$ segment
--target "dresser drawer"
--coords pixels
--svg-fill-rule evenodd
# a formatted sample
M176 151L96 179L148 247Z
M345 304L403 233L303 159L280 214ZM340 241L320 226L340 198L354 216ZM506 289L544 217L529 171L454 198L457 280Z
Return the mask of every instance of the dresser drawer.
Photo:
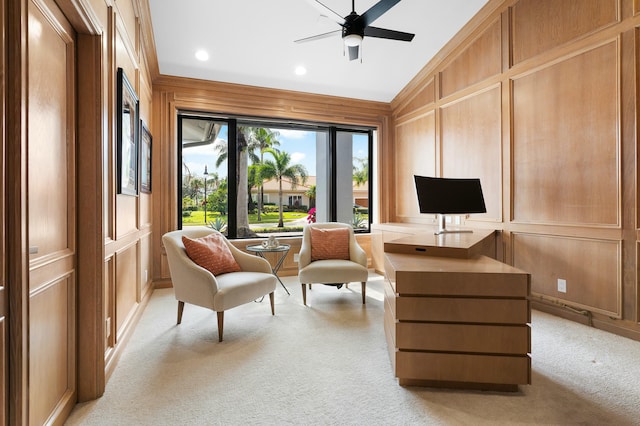
M399 379L426 380L448 382L466 382L496 384L530 384L530 373L531 361L529 356L497 356L485 355L407 352L399 351L396 355L397 359L396 374Z
M398 297L396 301L397 311L396 318L400 320L483 323L504 324L525 324L530 322L530 314L529 301L525 299L491 299L469 298L425 297ZM394 315L396 311L394 306Z
M529 325L513 326L486 325L397 322L396 327L396 347L401 350L447 351L452 352L510 354L524 355L531 352L530 333Z

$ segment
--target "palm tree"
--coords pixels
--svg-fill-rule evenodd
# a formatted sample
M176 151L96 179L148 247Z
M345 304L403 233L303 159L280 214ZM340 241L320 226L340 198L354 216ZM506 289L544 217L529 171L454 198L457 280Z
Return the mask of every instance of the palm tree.
M189 195L191 195L195 202L195 205L198 205L198 196L200 192L200 190L203 186L203 180L198 177L194 177L196 178L191 178L188 185Z
M299 182L305 184L308 174L306 168L300 164L290 164L291 158L290 154L286 152L281 152L271 148L267 148L264 152L270 154L274 160L264 160L261 169L261 176L265 179L276 179L279 187L278 193L279 197L279 217L278 228L284 227L283 220L283 194L282 185L285 178L291 183L291 188L294 189Z
M249 228L248 209L248 159L250 152L253 150L252 145L255 140L251 128L238 126L237 135L237 158L236 167L237 185L236 189L237 197L237 237L252 237L257 235ZM218 157L216 161L216 167L219 167L228 157L228 143L217 143L214 147L218 152Z
M251 155L251 159L254 164L261 165L264 160L264 153L266 149L275 147L280 145L280 143L277 139L279 132L266 128L258 127L260 128L251 128L253 133L253 137L256 143L253 146L254 150L259 150L259 158L252 150ZM263 183L261 180L258 184L258 196L257 221L261 223L261 213L263 206Z
M309 198L309 207L310 209L315 207L316 191L316 185L311 185L307 191L303 194Z
M368 163L366 159L353 158L361 163L361 169L354 165L353 168L353 180L357 187L365 184L368 181L369 177Z

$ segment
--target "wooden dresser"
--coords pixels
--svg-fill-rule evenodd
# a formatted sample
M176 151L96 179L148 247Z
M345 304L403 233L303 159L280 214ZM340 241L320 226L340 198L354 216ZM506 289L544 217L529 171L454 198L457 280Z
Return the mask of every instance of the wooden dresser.
M530 274L517 269L476 252L477 247L486 247L487 243L467 245L469 250L452 250L450 246L440 252L432 246L422 251L415 237L410 238L410 244L403 245L401 239L385 245L385 308L384 325L392 366L401 386L427 386L508 391L516 391L519 384L531 384L531 373L530 307L528 299L530 292ZM453 254L457 257L434 256L434 249L436 254ZM479 240L492 237L488 233Z

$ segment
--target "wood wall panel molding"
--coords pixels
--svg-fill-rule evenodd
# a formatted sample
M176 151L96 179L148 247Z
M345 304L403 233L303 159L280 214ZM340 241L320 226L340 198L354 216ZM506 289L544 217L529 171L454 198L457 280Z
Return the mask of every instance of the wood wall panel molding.
M150 77L150 82L160 75L153 30L149 0L134 0L134 6L136 6L141 27L140 36L141 49L144 55L146 67Z
M420 216L413 175L436 176L436 145L435 110L411 121L396 126L396 135L394 139L396 171L394 178L395 183L395 211L397 216Z
M462 52L440 72L440 97L446 97L464 88L501 73L502 69L502 42L501 38L502 34L502 23L500 17L474 40L469 43L467 48Z
M105 330L103 351L102 355L105 361L105 369L110 355L114 350L116 343L115 320L114 322L115 314L115 253L113 255L106 257L104 263L104 283L103 307L105 315L103 325Z
M76 379L75 364L76 355L75 332L75 277L65 276L30 298L30 345L33 349L29 355L30 381L39 385L30 387L29 410L29 420L34 424L46 424L51 417L65 419L75 403L75 383Z
M139 263L140 266L139 271L139 283L140 281L139 292L136 299L140 302L152 291L152 276L153 272L152 263L152 234L150 233L140 238Z
M169 92L176 103L176 108L206 111L223 114L252 115L257 117L297 119L344 124L379 125L383 117L389 116L391 111L389 104L385 103L281 90L169 76L161 76L153 82L154 93Z
M379 210L373 209L374 221L381 222L389 221L393 214L393 205L392 201L394 197L392 193L395 189L393 176L395 169L395 159L394 138L395 130L392 124L393 120L391 116L386 116L381 118L381 126L378 130L377 140L375 142L378 150L373 152L378 172L377 181L374 181L373 190L377 194L378 198L373 200L374 207L376 204ZM381 141L387 141L383 144Z
M519 78L513 79L513 219L518 222L559 223L570 225L591 224L620 227L620 183L619 80L618 42L612 41L603 45Z
M512 251L513 265L517 268L531 272L531 283L532 295L563 304L617 318L622 318L621 299L621 260L622 242L618 241L581 238L571 238L537 234L512 233ZM558 291L558 279L566 279L566 293Z
M137 257L138 244L136 243L116 253L115 260L115 297L115 315L114 317L116 329L116 344L119 344L119 339L124 332L126 332L131 316L135 313L135 309L138 303L138 255Z
M423 87L441 70L467 46L468 40L473 40L486 28L487 24L493 22L502 12L507 7L516 2L516 0L489 0L475 16L437 53L433 57L416 75L396 96L391 103L392 108L395 110L414 94Z
M120 28L126 36L125 38L131 42L132 52L138 52L135 48L137 45L137 18L134 6L134 2L139 0L113 0L113 6L116 12L118 19Z
M402 105L398 105L394 110L394 116L399 118L433 104L436 99L435 89L436 89L435 77L432 77L424 86L416 91L405 99L403 101Z
M619 0L564 0L560 2L553 0L520 0L511 8L512 22L512 51L513 63L517 64L525 60L564 44L575 39L585 36L605 27L617 23L620 19Z
M501 104L502 100L501 87L497 85L441 107L440 125L441 149L441 177L480 178L487 209L487 213L474 215L474 220L502 221L502 132Z
M103 20L102 22L89 0L58 0L57 3L78 34L79 33L95 35L101 35L104 31Z
M621 103L620 120L621 154L621 202L623 238L624 238L622 263L623 271L623 304L622 309L625 317L640 322L639 312L640 296L639 288L637 284L638 276L638 259L637 244L631 243L636 239L636 229L638 229L638 211L640 207L638 200L638 173L637 169L638 161L637 137L638 113L638 88L636 71L639 64L638 27L621 33L620 42L620 62L621 79L620 83ZM628 155L635 152L635 155Z

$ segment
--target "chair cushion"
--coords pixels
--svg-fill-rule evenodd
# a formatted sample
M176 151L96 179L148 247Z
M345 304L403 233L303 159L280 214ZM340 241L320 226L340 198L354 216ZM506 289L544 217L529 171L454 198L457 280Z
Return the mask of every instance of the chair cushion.
M223 311L232 308L259 298L266 294L274 292L277 284L277 279L272 273L252 272L238 272L240 273L227 274L217 277L218 286L218 290L214 297L214 310L219 311Z
M187 254L195 263L208 270L215 276L226 273L233 272L239 272L241 269L227 246L223 236L217 233L213 233L204 237L193 239L182 235L182 241L185 247Z
M311 245L311 261L336 259L350 260L349 247L349 242L350 236L349 229L345 228L322 228L310 227Z
M368 272L367 268L355 262L344 260L319 260L311 263L299 271L299 279L301 283L336 283L363 282L368 280Z

